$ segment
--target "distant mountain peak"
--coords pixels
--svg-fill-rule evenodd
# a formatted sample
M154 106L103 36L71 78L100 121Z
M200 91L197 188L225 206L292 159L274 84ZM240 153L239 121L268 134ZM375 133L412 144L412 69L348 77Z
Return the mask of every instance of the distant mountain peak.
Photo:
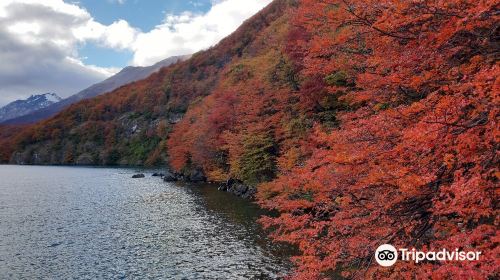
M43 94L31 95L31 96L24 100L17 100L13 102L17 102L16 101L22 102L26 101L27 102L42 102L47 101L53 103L59 102L63 99L55 93L45 93Z
M14 101L0 108L0 122L6 121L21 116L28 114L47 107L58 102L63 99L54 93L45 93L43 94L32 95L26 99L22 99Z
M170 57L158 62L154 65L142 67L143 66L127 66L117 73L103 81L93 85L83 90L76 94L61 100L61 98L52 93L48 93L44 94L47 100L58 100L55 102L47 106L34 111L30 111L12 118L2 119L0 115L0 123L7 124L23 124L32 123L49 117L54 115L70 105L79 101L92 98L99 95L112 91L121 86L140 80L144 79L163 68L175 63L189 59L192 55L182 55ZM27 99L37 100L41 95L35 95Z
M55 103L61 101L62 99L61 97L54 93L47 93L42 95L47 99L47 100L52 102Z

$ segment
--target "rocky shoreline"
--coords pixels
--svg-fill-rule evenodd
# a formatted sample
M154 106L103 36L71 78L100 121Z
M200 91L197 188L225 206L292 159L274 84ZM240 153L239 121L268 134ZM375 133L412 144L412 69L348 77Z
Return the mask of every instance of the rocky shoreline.
M230 193L241 198L253 200L257 191L256 186L249 186L245 184L241 181L236 179L231 178L225 182L219 182L218 190ZM156 172L151 175L153 177L161 177L163 181L168 182L194 182L196 183L207 182L207 180L203 173L203 172L195 170L189 174L183 174L171 171L172 170L165 170L164 173L160 173ZM132 178L145 178L144 174L140 173L132 176Z
M244 183L238 180L233 179L229 179L227 182L221 183L219 187L218 188L219 191L223 191L231 193L234 195L247 199L254 199L257 191L256 187L252 186L245 185Z

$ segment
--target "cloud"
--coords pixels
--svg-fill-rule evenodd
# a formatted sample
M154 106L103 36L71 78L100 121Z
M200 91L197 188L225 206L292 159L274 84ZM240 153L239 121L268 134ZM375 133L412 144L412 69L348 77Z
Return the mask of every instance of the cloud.
M117 3L121 5L125 4L126 0L108 0L108 2L113 3Z
M17 38L0 31L0 68L0 104L4 104L21 97L27 97L32 94L36 93L53 92L66 96L74 93L102 79L108 75L92 69L70 59L60 52L59 48L56 44L46 43L37 46L26 44Z
M107 26L101 24L91 19L86 22L85 24L73 29L73 34L80 42L94 41L105 47L113 49L130 49L131 45L135 42L136 38L140 31L130 26L126 20L119 20Z
M178 15L167 14L163 23L157 26L152 30L146 33L139 33L135 41L129 48L134 52L133 65L148 65L169 56L183 54L190 54L212 46L231 33L247 19L271 2L271 0L228 0L222 1L212 1L213 5L207 13L203 14L193 14L188 12Z
M0 106L19 98L25 98L35 93L55 92L64 97L75 93L115 73L120 69L113 68L104 68L91 65L86 65L78 58L78 45L84 41L74 35L74 30L86 25L93 21L91 16L84 10L75 5L65 3L59 0L32 1L28 0L18 0L14 1L2 0L0 4L0 77ZM118 46L131 43L108 36L110 44ZM119 28L124 24L119 23L112 28Z
M0 106L11 100L26 97L34 93L55 92L64 97L75 93L117 72L118 68L106 68L84 64L78 53L78 48L88 43L115 50L127 50L133 53L132 65L141 66L151 65L170 56L188 54L211 47L235 30L245 20L271 2L271 0L212 0L212 6L208 12L201 14L186 12L179 14L167 14L162 22L149 31L144 32L132 26L126 20L118 20L109 25L100 24L83 8L77 3L68 3L61 0L0 0L0 86ZM123 5L125 0L108 0Z
M131 26L124 20L117 21L107 26L100 24L90 17L84 25L74 29L74 34L81 42L93 41L104 47L115 49L129 50L134 54L131 64L137 66L148 66L171 56L190 54L211 47L234 31L247 19L269 4L272 0L211 0L212 6L209 11L203 14L194 14L190 12L185 12L177 15L171 14L166 15L163 22L147 32L143 32ZM192 4L200 3L191 1Z

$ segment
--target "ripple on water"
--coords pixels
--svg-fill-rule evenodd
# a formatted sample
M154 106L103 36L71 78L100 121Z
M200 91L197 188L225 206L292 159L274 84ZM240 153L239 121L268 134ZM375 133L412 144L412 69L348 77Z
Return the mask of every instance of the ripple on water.
M143 179L131 180L132 169L0 166L0 177L5 179L0 184L0 278L16 279L20 278L37 279L55 278L60 279L76 278L81 279L109 278L116 279L154 278L181 279L223 279L278 278L291 269L288 260L291 251L287 248L270 242L255 221L261 210L247 202L216 191L213 187L185 186L164 183L158 178L147 176Z

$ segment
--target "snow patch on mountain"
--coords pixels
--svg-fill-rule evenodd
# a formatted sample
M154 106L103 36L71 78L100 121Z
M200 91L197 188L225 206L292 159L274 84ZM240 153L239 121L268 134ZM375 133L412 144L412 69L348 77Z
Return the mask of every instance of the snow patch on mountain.
M1 122L21 116L25 115L38 110L45 108L62 100L63 99L54 93L44 93L46 94L32 95L28 99L21 100L17 100L6 105L0 109L0 122Z

